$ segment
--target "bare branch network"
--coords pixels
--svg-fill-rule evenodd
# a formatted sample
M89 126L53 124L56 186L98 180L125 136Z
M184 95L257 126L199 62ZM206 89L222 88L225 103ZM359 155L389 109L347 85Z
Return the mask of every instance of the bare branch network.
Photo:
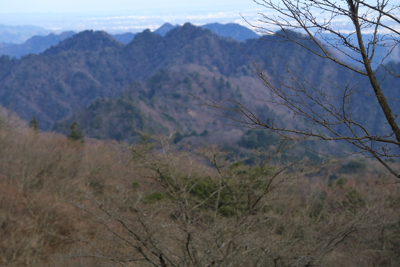
M272 94L271 99L258 99L274 105L283 106L293 117L293 124L283 125L272 118L265 118L244 104L233 99L227 99L219 103L212 101L200 101L216 110L222 115L245 127L266 129L298 141L309 139L331 141L341 141L351 145L334 147L346 155L362 154L366 156L375 158L396 177L400 179L400 173L392 168L385 160L399 157L400 133L396 112L398 99L392 96L395 88L382 88L384 80L400 78L392 64L385 64L388 57L399 44L400 19L396 16L400 13L400 7L396 1L384 0L371 1L361 0L344 0L340 1L324 0L282 0L278 2L270 0L256 1L253 1L274 13L260 13L263 27L256 27L261 33L274 34L276 42L292 42L318 58L326 59L327 63L337 65L352 77L358 77L358 83L353 80L339 81L324 76L319 84L314 82L288 59L278 55L266 40L266 48L273 52L285 71L276 71L272 64L251 59L250 68ZM367 118L355 113L366 104L365 97L370 97L377 111L381 116L382 125L370 125ZM334 27L334 21L345 20L351 23L353 29L346 31ZM385 48L385 55L377 56L377 48ZM326 19L318 19L322 14ZM281 30L275 33L276 27Z

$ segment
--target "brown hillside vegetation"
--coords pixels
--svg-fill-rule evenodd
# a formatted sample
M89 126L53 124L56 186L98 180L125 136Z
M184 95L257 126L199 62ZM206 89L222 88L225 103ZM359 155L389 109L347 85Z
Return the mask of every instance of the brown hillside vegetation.
M214 147L194 149L173 145L170 137L142 136L142 142L134 146L88 139L86 143L70 141L65 136L48 133L38 133L26 127L18 119L4 115L0 127L0 266L255 266L396 266L400 259L400 229L399 218L400 200L396 185L376 183L377 177L387 182L385 171L374 171L377 167L354 160L342 166L338 177L331 177L330 181L322 179L318 174L322 169L340 169L335 163L318 167L309 165L306 157L300 161L280 163L268 159L280 156L280 151L291 148L291 144L278 141L266 151L255 151L262 161L256 166L246 166L239 161L227 160L227 154ZM350 171L353 165L363 166L357 173Z

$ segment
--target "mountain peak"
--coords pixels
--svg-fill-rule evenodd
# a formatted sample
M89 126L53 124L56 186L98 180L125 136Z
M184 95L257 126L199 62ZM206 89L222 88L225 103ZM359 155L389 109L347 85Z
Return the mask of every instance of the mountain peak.
M59 44L50 48L43 53L46 55L52 55L57 54L63 51L95 51L109 47L118 47L122 45L116 41L113 37L104 31L100 31L86 30L75 35L65 40Z
M233 23L224 24L216 23L211 23L213 24L208 24L201 26L201 28L206 29L208 29L218 35L221 36L235 39L239 41L244 41L248 39L255 38L259 38L259 36L253 31L241 25Z
M150 45L148 44L154 45L159 42L162 38L160 35L150 31L151 30L147 29L142 32L135 35L133 40L128 44L128 47L144 43L148 45Z
M190 23L186 23L182 26L178 27L168 32L165 37L169 39L171 38L184 39L194 39L203 36L212 34L212 33L208 31L194 25Z
M161 26L161 27L154 31L156 33L162 35L160 36L165 36L167 33L168 32L176 28L177 27L179 27L179 25L173 25L170 23L166 23Z

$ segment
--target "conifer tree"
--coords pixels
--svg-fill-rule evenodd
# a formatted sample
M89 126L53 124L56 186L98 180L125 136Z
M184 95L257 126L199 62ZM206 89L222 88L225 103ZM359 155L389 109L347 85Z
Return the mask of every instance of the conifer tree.
M32 129L37 132L39 132L40 131L38 127L39 122L38 121L36 115L35 115L33 119L30 121L29 126Z
M82 131L78 126L77 122L75 121L71 124L70 129L70 134L68 135L68 139L75 141L81 140L79 141L83 142L86 140L84 140L85 136L82 132Z

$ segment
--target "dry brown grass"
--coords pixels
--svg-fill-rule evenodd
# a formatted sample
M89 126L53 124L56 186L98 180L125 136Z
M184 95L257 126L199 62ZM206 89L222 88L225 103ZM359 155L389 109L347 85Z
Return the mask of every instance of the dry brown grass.
M84 144L67 140L64 136L46 133L36 133L27 128L3 123L0 130L0 266L245 266L396 266L400 259L399 194L396 185L376 185L374 174L370 171L373 165L367 166L369 174L346 174L330 183L317 177L309 178L304 174L312 170L303 163L297 163L290 168L286 166L270 166L262 170L226 161L222 152L212 147L197 151L177 150L164 138L134 146L91 140Z

